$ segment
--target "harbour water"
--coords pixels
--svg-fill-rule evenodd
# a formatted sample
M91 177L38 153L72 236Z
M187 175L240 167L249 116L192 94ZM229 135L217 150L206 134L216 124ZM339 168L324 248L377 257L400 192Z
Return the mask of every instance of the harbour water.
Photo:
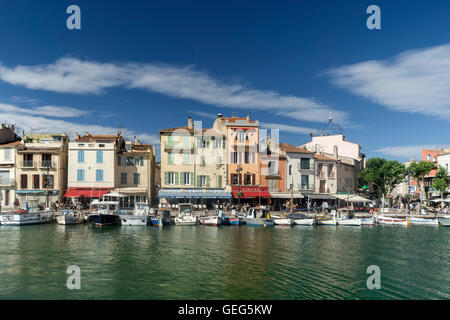
M88 225L61 226L53 224L18 227L0 227L0 299L7 299L450 299L450 228L426 226L399 227L389 226L359 227L320 226L310 227L211 227L204 226L190 227L96 227ZM381 270L381 290L369 290L365 284L369 276L366 272L369 265L378 265ZM66 272L69 265L78 265L81 271L81 290L69 290L65 284L69 276Z

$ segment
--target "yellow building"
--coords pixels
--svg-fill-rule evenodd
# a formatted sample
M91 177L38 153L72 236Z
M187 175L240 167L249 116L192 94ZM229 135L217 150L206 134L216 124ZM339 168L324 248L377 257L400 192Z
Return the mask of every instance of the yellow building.
M20 202L30 199L37 200L48 206L55 202L63 203L63 196L67 186L67 168L68 162L67 154L69 139L66 134L62 134L28 133L23 136L21 144L17 146L16 165L16 188L15 192L16 196Z

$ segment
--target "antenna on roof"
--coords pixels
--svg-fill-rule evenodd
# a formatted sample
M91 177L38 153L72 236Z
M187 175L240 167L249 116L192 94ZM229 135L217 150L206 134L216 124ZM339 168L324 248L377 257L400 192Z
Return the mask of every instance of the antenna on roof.
M322 136L326 135L330 135L343 134L343 130L341 126L333 121L332 113L330 111L327 125L321 130L320 131L320 135Z

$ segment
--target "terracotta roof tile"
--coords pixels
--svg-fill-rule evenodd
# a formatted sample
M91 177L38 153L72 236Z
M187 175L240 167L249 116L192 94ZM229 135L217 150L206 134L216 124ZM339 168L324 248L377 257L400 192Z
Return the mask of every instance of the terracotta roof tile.
M120 136L116 134L114 135L86 135L82 136L78 139L75 140L76 142L85 141L105 140L109 140L113 139L114 140L118 138Z
M6 147L15 146L21 144L21 140L16 140L18 141L11 142L0 144L0 147Z
M314 152L307 150L303 148L297 147L290 144L284 143L279 143L279 148L283 151L291 153L298 153L313 154Z
M335 161L335 159L328 157L318 154L314 154L314 158L318 160L329 161Z

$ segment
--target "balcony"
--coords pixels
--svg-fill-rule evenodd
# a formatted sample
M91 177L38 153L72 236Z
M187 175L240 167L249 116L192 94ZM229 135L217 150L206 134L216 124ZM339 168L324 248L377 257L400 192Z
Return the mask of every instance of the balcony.
M37 162L32 160L24 160L20 163L19 164L20 168L29 169L33 169L37 167Z
M57 166L55 161L48 160L44 160L39 163L39 168L43 169L47 169L48 168L52 170L52 169L56 169Z
M8 178L0 177L0 186L3 187L11 187L15 186L15 180L12 178Z

